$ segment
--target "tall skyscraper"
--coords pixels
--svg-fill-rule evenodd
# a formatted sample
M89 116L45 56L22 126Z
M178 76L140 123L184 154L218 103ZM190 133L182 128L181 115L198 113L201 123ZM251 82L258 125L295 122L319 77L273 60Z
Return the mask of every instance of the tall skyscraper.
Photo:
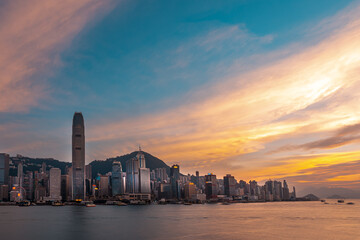
M140 168L146 168L145 157L142 151L141 152L141 148L139 145L139 150L136 156L137 160L138 159L140 166Z
M131 193L139 193L139 170L140 166L139 161L137 158L132 158L126 162L126 192Z
M0 185L8 185L9 175L9 155L5 153L0 153Z
M81 201L85 199L85 182L84 178L85 172L85 138L84 119L82 113L76 111L73 118L72 135L72 177L72 199L77 201Z
M218 192L218 187L217 182L216 175L215 175L211 173L207 173L209 174L205 175L205 179L206 183L205 184L205 188L206 198L208 199L217 198Z
M140 168L139 171L139 192L141 193L145 193L149 194L151 193L150 176L150 169L148 168Z
M176 164L170 168L170 174L171 190L171 194L173 199L180 199L181 196L180 191L180 181L179 183L180 175L180 166Z
M231 176L231 174L227 174L223 179L224 179L224 185L225 195L227 195L229 197L235 196L235 188L236 182L234 176Z
M61 200L61 170L58 168L52 168L51 167L50 172L49 181L50 179L49 190L50 196L48 197L52 200Z
M117 161L114 161L112 167L111 183L112 189L112 196L115 196L124 193L122 177L122 167L121 162Z

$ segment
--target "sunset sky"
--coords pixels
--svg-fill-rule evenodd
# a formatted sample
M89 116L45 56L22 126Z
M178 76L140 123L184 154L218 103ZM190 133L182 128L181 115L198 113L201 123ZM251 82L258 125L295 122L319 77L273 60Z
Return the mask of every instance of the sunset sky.
M140 143L143 150L163 160L169 165L177 163L185 174L199 170L202 176L210 171L221 177L228 172L243 180L287 179L298 187L306 185L360 188L360 1L342 0L216 0L190 1L122 0L32 1L6 0L0 3L0 152L36 157L50 157L71 162L71 125L74 112L81 111L85 117L86 162L122 155L135 151Z

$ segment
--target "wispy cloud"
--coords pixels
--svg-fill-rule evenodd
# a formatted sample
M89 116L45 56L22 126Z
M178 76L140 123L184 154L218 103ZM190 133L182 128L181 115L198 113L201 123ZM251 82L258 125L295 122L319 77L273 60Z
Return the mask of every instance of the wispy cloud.
M31 107L39 105L39 100L47 96L52 87L47 83L46 79L51 73L51 69L59 64L59 54L64 47L68 45L76 34L80 32L89 21L100 16L113 7L114 1L109 0L103 1L80 0L74 1L67 0L63 1L43 1L39 0L23 1L13 0L3 2L0 14L0 19L1 23L0 28L0 70L1 74L0 79L0 112L12 112L27 111Z
M298 141L306 134L315 135L326 131L331 132L344 126L360 122L358 101L360 85L358 78L360 63L360 20L354 10L346 10L330 21L333 25L327 25L327 29L320 33L320 37L313 33L317 41L308 45L295 44L268 55L279 56L278 60L266 63L262 61L269 56L258 56L250 58L254 65L260 63L253 71L236 71L236 65L230 66L233 77L217 79L217 83L194 91L183 100L183 105L165 112L160 112L120 121L89 122L89 143L101 147L101 151L92 154L95 156L102 154L116 145L119 152L126 151L131 144L138 142L153 153L169 162L180 162L187 170L194 166L209 171L221 162L226 162L223 169L217 168L220 174L230 171L232 166L244 166L242 155L259 152L266 148L270 151L279 147L276 141L290 137ZM257 176L271 172L271 167L256 171L269 161L277 163L276 156L267 157L265 153L257 159L254 159L250 167L244 167L235 171L238 176ZM222 35L217 33L212 41L204 41L204 45L215 46L211 44L226 38L239 30L230 28ZM294 168L299 169L299 164L304 168L316 167L316 161L322 162L318 159L303 166L301 160L295 161ZM319 147L333 144L329 138L326 142L317 142ZM352 142L340 130L345 144ZM280 168L286 171L287 164L280 162ZM337 158L344 162L354 158ZM334 161L328 165L340 162ZM242 58L239 62L247 60Z

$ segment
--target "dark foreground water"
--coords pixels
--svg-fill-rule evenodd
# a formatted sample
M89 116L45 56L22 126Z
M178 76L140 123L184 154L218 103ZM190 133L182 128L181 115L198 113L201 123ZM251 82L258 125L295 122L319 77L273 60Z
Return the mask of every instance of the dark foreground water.
M360 201L354 201L356 205L337 204L333 201L328 205L318 202L298 202L258 203L223 205L219 204L209 205L161 205L139 206L98 206L91 208L72 206L57 207L47 206L18 207L14 206L0 206L0 239L34 239L39 240L54 239L82 239L95 240L109 239L113 240L122 239L249 239L360 239Z

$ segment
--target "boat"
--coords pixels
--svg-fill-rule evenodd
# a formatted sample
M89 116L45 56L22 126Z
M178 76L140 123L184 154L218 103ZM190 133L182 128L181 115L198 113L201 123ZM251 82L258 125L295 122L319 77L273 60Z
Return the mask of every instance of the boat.
M320 200L322 202L326 202L326 200L322 200L324 199Z
M18 203L18 206L22 207L26 207L31 205L30 201L22 201Z
M230 203L228 202L223 202L222 205L230 205Z
M84 206L89 207L95 207L97 206L93 203L86 203L86 205Z
M52 201L52 206L64 206L65 204L60 201L54 201L53 203Z
M344 203L344 200L341 199L336 202L340 203Z
M191 205L193 204L189 202L185 202L184 205Z
M123 202L117 202L117 204L115 205L120 206L127 206L127 204Z
M351 202L346 203L349 205L354 205L356 203Z

